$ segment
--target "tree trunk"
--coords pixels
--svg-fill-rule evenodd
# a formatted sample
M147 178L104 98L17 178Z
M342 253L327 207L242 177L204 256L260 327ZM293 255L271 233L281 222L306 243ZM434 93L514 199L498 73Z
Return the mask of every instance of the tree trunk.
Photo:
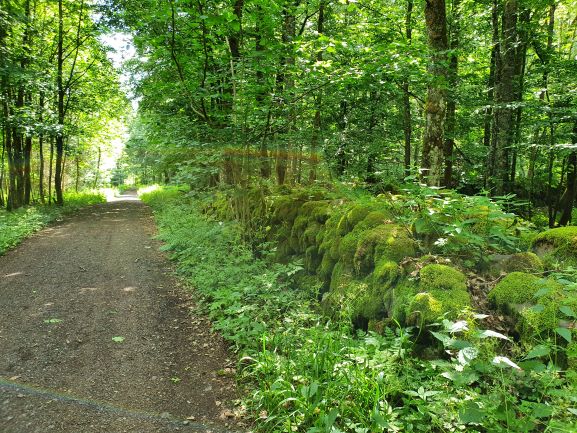
M405 176L410 176L411 172L411 150L412 128L412 120L410 98L409 90L410 91L409 79L407 76L402 84L403 93L402 98L403 126L404 138L404 172ZM410 45L412 41L412 13L414 5L413 0L408 0L405 18L405 35L407 44Z
M440 186L443 180L444 170L444 127L446 111L446 96L447 72L446 66L448 45L447 40L446 11L445 0L426 0L425 13L428 41L431 54L431 59L429 65L430 80L428 87L425 109L425 127L423 143L422 167L422 175L427 184L431 186Z
M510 170L511 150L514 143L514 116L515 110L512 105L515 101L517 93L515 75L515 69L517 53L516 46L518 42L517 33L517 19L518 9L517 0L505 0L502 21L502 34L499 52L497 54L498 81L496 83L496 102L494 131L495 141L491 150L493 156L492 160L494 164L491 171L492 191L493 195L502 195L510 191Z
M38 140L39 160L39 195L41 203L45 203L44 180L44 151L43 147L44 141L44 134L42 129L39 134ZM39 102L39 119L41 126L43 123L44 97L44 93L41 91Z
M63 186L62 182L63 176L64 136L64 119L65 115L64 106L65 90L63 80L63 65L64 61L63 52L63 39L64 35L63 12L63 0L58 0L58 32L57 55L57 116L59 129L56 136L56 164L55 169L54 184L56 195L56 204L61 207L64 203L63 196Z
M315 112L313 118L313 128L311 141L310 162L309 182L314 182L317 177L317 168L319 160L318 155L318 150L320 142L322 122L321 114L322 100L322 90L319 91L315 98ZM319 36L324 34L324 24L326 0L320 0L317 24L317 33ZM323 59L323 51L319 50L317 53L317 61L321 62Z
M456 104L458 77L458 54L460 31L460 0L453 0L452 5L450 39L450 51L448 77L449 90L447 102L446 125L445 131L446 133L444 152L445 165L443 185L449 188L454 187L453 170L454 157L453 155L455 142L456 126Z
M255 39L255 50L257 54L257 62L256 75L257 87L256 98L257 108L262 106L266 100L265 77L262 64L265 50L265 48L262 44L262 34L263 30L262 23L262 10L260 6L257 7L257 16L258 20L256 24ZM265 179L270 178L271 173L270 160L268 152L268 139L272 115L272 107L269 106L266 123L263 131L262 138L259 145L259 155L260 161L259 166L260 172L260 176Z
M572 151L568 158L566 188L560 200L560 204L561 216L558 225L561 226L565 226L571 222L571 219L573 207L577 193L577 151ZM573 144L577 144L577 121L575 121L573 132Z
M101 158L101 148L99 145L98 149L98 153L97 164L96 168L94 181L93 185L93 189L96 189L98 186L100 172ZM143 183L147 183L146 174L146 165L145 168L143 179Z

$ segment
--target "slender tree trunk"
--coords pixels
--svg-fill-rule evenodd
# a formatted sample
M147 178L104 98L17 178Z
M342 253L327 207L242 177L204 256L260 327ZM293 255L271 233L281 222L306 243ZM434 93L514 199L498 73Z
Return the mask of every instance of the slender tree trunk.
M425 13L428 41L431 54L431 59L429 65L430 80L428 87L425 109L425 127L423 143L422 168L424 180L431 186L439 186L443 183L444 169L444 127L446 111L446 97L447 73L446 65L448 44L447 40L446 9L445 0L426 0Z
M510 170L511 150L514 143L514 116L515 110L512 105L515 101L517 93L516 87L515 72L518 39L517 34L517 25L518 7L517 0L505 0L502 21L502 36L500 46L500 51L497 56L497 68L499 72L499 79L496 83L496 100L497 106L494 111L495 119L495 142L492 150L494 163L492 181L493 195L501 195L510 191Z
M52 192L53 167L54 155L54 141L55 143L54 137L51 136L49 141L50 141L49 164L48 187L48 201L51 205L53 201Z
M41 203L45 203L44 180L44 151L43 147L44 143L44 134L42 129L39 134L38 140L39 162L39 195ZM41 125L43 124L44 98L44 94L45 93L41 92L39 102L39 120Z
M77 154L75 157L75 167L76 171L75 176L75 192L77 193L79 192L80 176L80 155Z
M65 90L63 80L63 66L64 62L63 49L64 27L63 16L64 18L63 4L63 0L58 0L58 31L57 54L57 117L59 130L56 136L56 160L54 184L56 195L56 204L62 206L64 202L63 197L63 168L64 146L64 123L65 113L64 108Z
M257 54L257 63L256 76L257 86L256 98L257 108L262 106L266 99L265 76L263 69L263 65L265 48L262 44L262 33L264 30L262 23L263 18L262 13L262 8L258 5L257 12L258 23L256 23L255 40L255 50ZM269 106L266 123L263 131L262 138L259 145L260 170L260 174L262 178L266 179L270 178L271 172L270 161L268 151L268 139L272 114L272 107Z
M458 55L460 32L460 0L453 0L452 5L450 39L450 49L448 77L449 90L447 101L446 126L445 130L446 134L444 150L445 167L443 185L449 188L454 187L453 171L455 138L456 130L456 104L458 77Z
M561 226L565 226L571 222L571 219L573 207L577 193L577 152L573 151L568 157L567 178L565 190L560 200L560 204L561 216L558 225ZM577 144L577 121L575 121L573 131L573 144Z
M412 121L410 97L410 89L409 78L405 77L402 87L403 92L402 99L403 124L404 140L404 172L405 176L410 176L411 172L411 151L412 129ZM414 4L414 0L408 0L405 18L405 35L407 44L410 45L412 41L412 15Z
M523 98L525 75L525 69L527 48L529 35L528 31L528 27L531 16L529 9L524 9L519 16L520 27L518 41L516 48L515 65L514 78L516 82L515 89L516 93L514 97L516 101L521 102ZM518 104L514 114L514 138L512 152L510 174L510 181L512 187L515 181L517 168L518 152L518 148L521 141L522 104Z
M93 189L96 189L98 186L100 173L101 157L101 148L99 145L98 150L97 166L96 168L94 181L93 185ZM147 183L146 174L146 167L145 165L143 179L143 183Z
M496 161L495 142L495 88L496 84L499 80L499 71L500 62L499 58L500 48L499 0L493 0L492 9L491 21L493 33L492 38L492 45L490 67L487 90L487 107L485 111L484 132L483 143L487 150L488 154L486 168L484 175L484 187L488 189L492 186L492 179L495 174Z
M321 134L322 120L321 116L322 98L322 90L319 91L315 98L315 111L313 119L313 128L311 142L310 162L311 162L308 182L314 182L317 177L317 168L319 160L318 155L318 151ZM320 0L317 24L317 33L319 36L324 34L324 26L325 14L326 0ZM317 61L321 62L323 59L323 51L319 50L317 53Z

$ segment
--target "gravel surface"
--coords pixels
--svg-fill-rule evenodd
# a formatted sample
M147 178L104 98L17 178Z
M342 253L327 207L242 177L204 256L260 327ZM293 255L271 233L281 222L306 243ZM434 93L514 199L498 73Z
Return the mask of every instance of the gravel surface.
M167 258L159 251L160 243L153 239L155 229L150 209L130 195L123 200L87 208L76 215L40 232L0 258L0 433L101 432L213 432L240 431L231 409L236 393L234 382L234 363L229 359L224 342L213 332L207 319L197 312L190 296L174 276Z

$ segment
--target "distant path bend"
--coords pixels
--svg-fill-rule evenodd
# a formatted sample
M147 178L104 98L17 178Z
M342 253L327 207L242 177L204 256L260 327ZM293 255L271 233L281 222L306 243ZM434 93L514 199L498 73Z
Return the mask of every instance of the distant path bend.
M0 433L105 433L128 432L140 433L169 432L225 432L229 429L230 405L235 393L231 367L223 341L211 331L208 321L196 313L191 299L172 274L166 257L159 250L160 243L153 239L155 229L150 209L129 194L121 200L91 207L57 225L40 232L0 258Z

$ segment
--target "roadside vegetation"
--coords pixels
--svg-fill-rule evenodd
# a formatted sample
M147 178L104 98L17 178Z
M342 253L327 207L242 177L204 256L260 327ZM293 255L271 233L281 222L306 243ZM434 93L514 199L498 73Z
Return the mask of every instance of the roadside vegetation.
M375 198L349 190L328 192L314 189L270 190L271 195L249 194L235 190L207 193L187 192L187 188L168 187L143 194L142 199L154 208L162 238L181 272L200 295L215 327L227 338L238 355L238 377L248 391L237 411L254 422L254 430L265 432L450 432L569 432L577 430L577 376L574 337L576 272L572 267L558 268L559 262L551 259L546 266L536 254L527 252L540 238L532 227L486 198L474 198L464 207L452 192L441 201L442 191ZM392 227L387 227L387 242L405 241L403 253L397 248L386 257L387 269L362 269L359 253L376 234L366 218L380 220L376 227L393 224L373 212L388 212L400 234L391 238ZM341 255L350 249L351 232L357 235L353 258L339 257L327 283L322 258L313 260L307 243L322 245L322 237L330 241L326 254L336 245L344 245ZM342 235L330 234L337 218L341 223ZM487 262L497 254L502 272ZM326 220L314 237L311 232L317 220ZM387 287L395 291L397 302L390 299ZM519 288L526 290L521 301L510 297L520 296ZM287 232L287 219L293 218L292 228ZM437 207L423 206L434 201Z

